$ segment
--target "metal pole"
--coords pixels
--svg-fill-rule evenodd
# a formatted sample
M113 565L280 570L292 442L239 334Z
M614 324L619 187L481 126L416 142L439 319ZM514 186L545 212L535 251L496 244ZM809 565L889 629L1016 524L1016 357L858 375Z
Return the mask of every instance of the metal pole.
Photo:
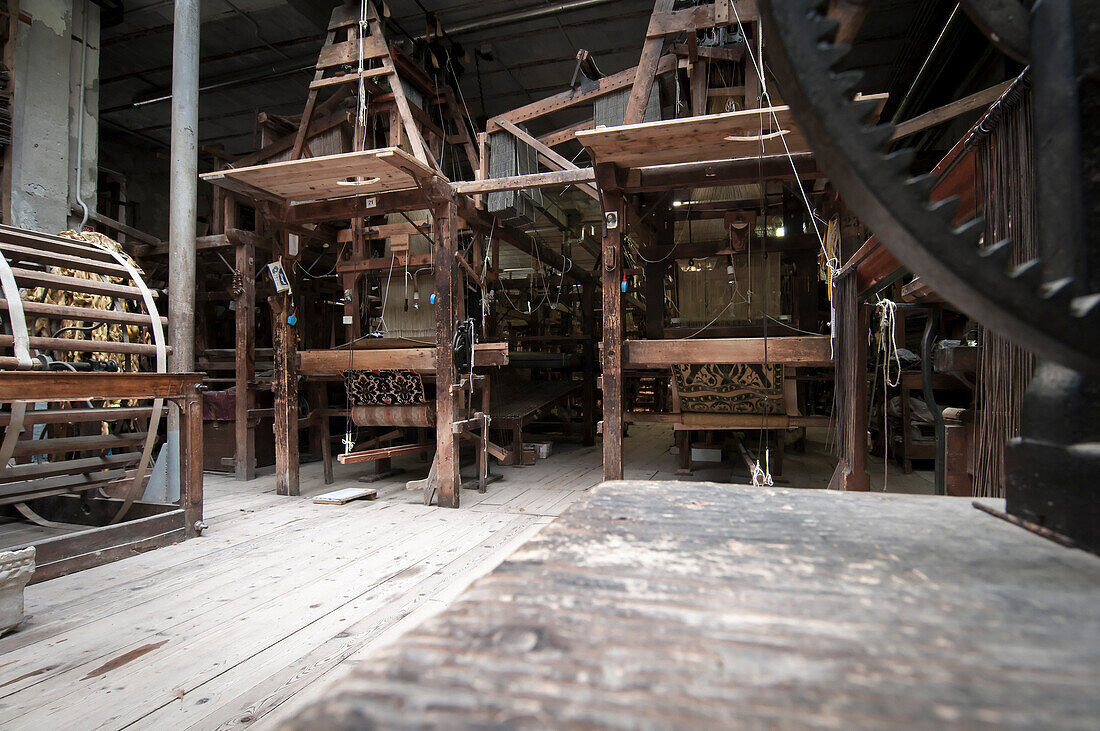
M173 349L169 361L169 371L174 372L190 372L194 370L195 319L197 160L200 0L176 0L174 6L172 82L169 262L169 342ZM168 433L168 455L169 483L178 495L180 458L179 449L179 412L174 408L170 411Z

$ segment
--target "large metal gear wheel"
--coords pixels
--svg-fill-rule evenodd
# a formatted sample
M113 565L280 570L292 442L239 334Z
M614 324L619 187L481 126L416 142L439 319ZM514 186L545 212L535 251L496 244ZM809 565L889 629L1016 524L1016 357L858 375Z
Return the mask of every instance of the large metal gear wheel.
M832 44L836 23L825 17L821 0L759 0L769 46L769 64L801 130L812 147L820 165L850 207L873 230L903 265L917 273L952 304L1019 345L1078 371L1100 376L1100 297L1086 276L1051 276L1040 259L1010 268L1012 245L1008 240L979 248L985 222L975 218L959 226L952 224L958 201L931 202L929 198L935 179L930 176L910 177L912 151L888 152L893 125L868 126L864 121L875 102L851 100L863 77L859 71L837 71L849 48ZM998 46L1008 44L1016 56L1027 54L1022 42L1018 2L971 2L971 17L984 18L985 31L999 23ZM1036 147L1039 157L1061 155L1068 171L1075 165L1092 169L1089 160L1069 159L1073 144ZM997 6L1014 8L1015 16L997 15ZM1076 186L1079 178L1065 172L1066 186ZM1054 0L1059 3L1068 8L1069 0ZM1072 38L1073 28L1061 29Z

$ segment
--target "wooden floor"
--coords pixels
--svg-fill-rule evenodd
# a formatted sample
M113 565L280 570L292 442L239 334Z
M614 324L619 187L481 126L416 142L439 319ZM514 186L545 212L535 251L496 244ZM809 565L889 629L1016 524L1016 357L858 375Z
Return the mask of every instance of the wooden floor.
M333 680L374 650L438 612L476 578L486 573L601 480L601 448L556 443L552 457L528 468L494 467L505 479L490 486L486 495L464 489L459 511L423 506L420 494L403 490L404 480L423 477L428 465L412 456L401 463L409 472L379 483L380 499L337 506L313 505L313 494L351 485L370 465L335 465L337 484L323 487L318 463L302 467L302 498L276 497L270 475L248 483L207 474L205 520L209 527L203 537L27 588L27 621L14 633L0 639L0 728L219 728L272 725L328 690ZM657 425L636 425L626 440L626 477L633 479L676 479L671 430ZM819 444L809 455L788 455L788 480L807 487L823 487L831 466ZM700 467L693 479L730 479L731 466Z
M608 482L595 489L427 624L380 651L290 724L296 731L378 728L819 728L945 729L1001 728L1096 729L1100 708L1100 557L1055 544L972 507L970 498L850 493L698 483Z

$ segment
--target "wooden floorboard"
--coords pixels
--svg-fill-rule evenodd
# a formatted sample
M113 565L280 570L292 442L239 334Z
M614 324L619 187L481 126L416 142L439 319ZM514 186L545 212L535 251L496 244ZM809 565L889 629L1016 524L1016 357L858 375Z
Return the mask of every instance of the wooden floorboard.
M377 728L959 728L1095 728L1100 709L1100 557L1053 543L973 508L969 498L852 493L683 482L624 481L600 485L419 629L375 654L284 726L284 731Z
M270 467L252 482L236 482L232 475L206 474L205 532L201 537L29 587L26 593L27 621L0 641L0 727L19 729L84 727L117 728L236 728L271 725L296 713L308 699L322 696L333 681L392 641L430 620L475 579L482 576L578 500L602 478L601 447L558 442L551 457L528 467L492 467L504 480L491 484L486 493L463 489L459 511L423 506L422 493L404 490L405 480L424 478L430 464L415 457L394 461L405 473L371 484L379 491L378 501L314 506L312 496L340 487L360 486L357 478L371 471L370 465L335 465L336 485L324 485L320 463L302 465L300 497L275 496ZM673 475L672 431L659 425L635 425L625 443L627 475ZM729 472L729 465L698 470L697 478ZM818 459L817 470L827 475L831 466Z

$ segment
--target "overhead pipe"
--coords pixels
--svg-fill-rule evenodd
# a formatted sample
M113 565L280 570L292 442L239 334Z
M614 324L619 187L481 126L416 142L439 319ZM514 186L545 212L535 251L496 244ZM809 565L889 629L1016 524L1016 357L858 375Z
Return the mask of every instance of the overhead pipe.
M554 3L535 8L508 13L499 13L459 24L447 26L447 32L453 35L506 25L558 14L612 3L617 0L570 0L572 1ZM427 37L425 33L417 35L418 39Z
M77 129L75 194L77 202L82 211L82 218L77 230L81 232L89 219L89 209L82 195L83 155L83 134L84 130L86 75L87 62L86 62L88 43L88 21L89 7L88 0L83 3L82 20L83 26L81 38L80 81L77 110L78 120Z

